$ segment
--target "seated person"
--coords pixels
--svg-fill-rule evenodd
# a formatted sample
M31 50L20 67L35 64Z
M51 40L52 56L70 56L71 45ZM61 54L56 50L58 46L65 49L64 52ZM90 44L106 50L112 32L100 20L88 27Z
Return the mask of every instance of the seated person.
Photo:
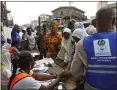
M1 90L7 90L8 83L10 78L12 74L11 69L11 60L10 62L11 58L10 55L9 50L5 49L2 49L1 52Z
M11 46L11 39L7 38L7 42L3 44L2 48L5 49L9 49Z
M12 42L11 47L9 49L10 53L12 53L12 55L16 57L17 56L20 54L19 50L17 49L19 44L19 42L15 40L13 41Z
M73 44L71 42L71 37L72 39L71 34L71 30L69 28L65 28L63 34L63 36L61 44L61 48L58 54L56 59L64 60L63 65L62 63L62 67L66 66L67 65L69 56L71 55L72 51Z
M25 89L30 90L52 90L58 83L60 79L60 78L55 75L49 75L41 74L37 74L32 71L33 68L35 63L33 58L31 54L25 51L26 52L21 52L19 58L18 62L19 68L18 72L16 69L15 70L14 72L13 70L13 73L10 79L9 86L8 85L9 90L14 90L23 89L27 90ZM51 84L47 86L41 85L39 81L50 80L50 79L54 79L57 78L56 80L51 83ZM16 70L17 72L16 74Z

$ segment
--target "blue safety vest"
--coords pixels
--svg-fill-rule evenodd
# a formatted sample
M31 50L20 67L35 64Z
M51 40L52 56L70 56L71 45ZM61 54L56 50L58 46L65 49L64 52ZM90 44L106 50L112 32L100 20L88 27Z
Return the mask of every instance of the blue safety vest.
M87 55L88 61L88 69L85 77L84 78L87 83L91 86L98 89L109 90L117 90L117 55L116 51L117 53L116 43L117 39L116 38L116 32L111 31L111 32L100 33L96 33L92 35L85 38L83 43L85 51Z

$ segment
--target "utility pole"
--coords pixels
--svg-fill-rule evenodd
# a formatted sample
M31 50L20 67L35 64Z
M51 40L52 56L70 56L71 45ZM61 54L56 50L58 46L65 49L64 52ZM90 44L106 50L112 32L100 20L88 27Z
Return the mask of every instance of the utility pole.
M38 28L39 38L39 47L40 55L43 56L43 50L42 45L43 37L41 33L41 30L40 25L41 27L40 22L40 15L38 18L38 24L39 22L38 26L39 24Z
M69 1L69 12L71 12L71 4L74 2L70 1ZM72 18L71 14L73 13L69 13L70 15L70 21Z
M29 16L30 22L31 23L30 27L32 28L32 21L31 16Z
M71 1L69 1L69 9L70 19L71 21L71 15L70 11L71 7Z

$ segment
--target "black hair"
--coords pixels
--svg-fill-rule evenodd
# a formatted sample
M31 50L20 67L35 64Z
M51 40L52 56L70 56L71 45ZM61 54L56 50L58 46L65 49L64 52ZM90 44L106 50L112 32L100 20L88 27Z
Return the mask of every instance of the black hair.
M71 21L70 20L67 26L67 28L68 28L73 32L74 27L74 23Z
M10 85L12 81L16 75L17 68L18 68L19 66L20 70L24 70L30 67L29 64L30 63L34 61L33 57L32 56L29 52L25 51L21 51L19 56L20 57L16 59L18 59L16 63L16 60L12 62L13 66L13 70L12 75L10 78L10 80L8 86L8 90L10 87Z
M113 8L107 7L102 7L104 8L99 9L96 14L96 19L109 19L107 18L111 19L115 18L115 12Z
M96 26L96 20L94 18L91 22L91 26L92 24L95 28Z
M29 28L27 28L26 31L29 32L32 30Z
M9 38L7 38L7 41L11 41L11 39Z
M34 61L33 57L32 56L29 52L25 51L22 51L20 54L20 56L18 62L20 69L24 70L28 68L29 68L29 63Z

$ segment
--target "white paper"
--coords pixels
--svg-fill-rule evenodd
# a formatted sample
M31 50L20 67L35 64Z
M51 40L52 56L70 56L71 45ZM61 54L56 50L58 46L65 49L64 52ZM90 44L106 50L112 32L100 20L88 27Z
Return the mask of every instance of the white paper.
M95 40L93 41L94 47L95 56L111 56L110 46L109 41L108 39L101 39L99 40Z

